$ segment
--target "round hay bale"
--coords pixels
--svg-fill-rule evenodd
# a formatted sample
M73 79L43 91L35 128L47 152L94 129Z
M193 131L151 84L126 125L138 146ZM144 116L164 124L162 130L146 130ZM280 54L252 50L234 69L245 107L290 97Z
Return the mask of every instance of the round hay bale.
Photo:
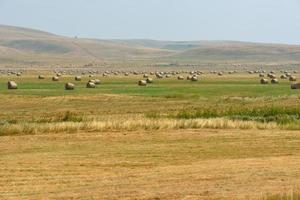
M171 76L172 75L168 74L167 73L166 78L171 78Z
M14 81L8 81L7 86L8 84L8 89L18 89L17 83Z
M198 77L196 76L192 76L191 81L195 81L193 82L198 81Z
M223 72L219 72L218 74L219 76L223 76Z
M123 75L128 76L129 76L129 73L128 72Z
M178 76L177 79L180 80L184 80L184 77L182 76Z
M297 80L295 76L290 76L289 81L296 81Z
M80 76L76 76L75 79L75 81L81 81L82 79L82 77Z
M288 78L285 74L281 75L280 79L281 78L282 79L287 79Z
M102 83L101 82L99 79L95 79L94 82L97 86L98 85Z
M273 84L278 84L279 83L278 79L272 79L271 82Z
M148 74L144 74L143 77L143 78L147 78L145 79L149 78L149 75Z
M291 89L300 89L300 83L292 83L291 85Z
M260 80L260 83L263 84L268 84L269 80L268 82L268 79L264 79L264 78Z
M75 85L72 83L66 83L65 85L65 89L68 90L74 90L75 89Z
M263 78L264 76L265 78L265 74L261 73L260 72L259 77Z
M163 77L164 76L160 74L156 74L156 76L158 79L162 79Z
M276 78L276 75L271 73L269 73L268 76L269 78L274 79Z
M41 75L40 76L39 74L38 79L45 79L45 76Z
M139 86L147 86L147 81L144 80L140 80L138 83Z
M63 75L61 73L57 73L56 76L59 77Z
M54 76L53 78L52 76L52 81L59 81L59 77L58 76Z
M19 72L15 75L20 76L23 74L20 72Z
M286 77L291 77L292 75L293 74L287 72L285 73Z
M86 86L88 88L96 88L96 84L92 82L88 82Z
M153 83L153 79L151 78L147 78L146 81L147 83L152 84Z

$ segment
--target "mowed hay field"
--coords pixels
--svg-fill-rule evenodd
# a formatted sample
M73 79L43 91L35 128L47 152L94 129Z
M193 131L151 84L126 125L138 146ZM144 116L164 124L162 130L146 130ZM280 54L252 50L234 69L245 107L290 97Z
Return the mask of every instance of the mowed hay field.
M138 87L137 82L142 79L142 75L95 77L82 76L82 81L76 82L73 76L62 76L58 82L51 82L52 75L45 73L45 80L38 80L37 75L25 74L21 77L11 76L0 76L0 199L299 199L300 187L300 90L291 90L289 81L281 79L279 84L260 85L257 73L253 75L243 74L225 75L221 77L214 75L201 75L196 83L185 80L179 81L176 76L166 79L154 79L154 83L144 87ZM85 88L88 79L100 78L101 84L94 89ZM7 90L7 80L15 80L18 85L18 90ZM69 91L64 90L65 82L72 82L76 85L75 90Z
M299 192L300 179L299 168L300 162L299 151L300 139L299 132L292 131L210 130L202 130L145 131L129 132L90 133L70 134L57 134L53 135L43 134L34 136L2 137L0 144L1 151L0 162L1 166L0 177L0 199L263 199L268 196L290 194L295 192L295 200Z

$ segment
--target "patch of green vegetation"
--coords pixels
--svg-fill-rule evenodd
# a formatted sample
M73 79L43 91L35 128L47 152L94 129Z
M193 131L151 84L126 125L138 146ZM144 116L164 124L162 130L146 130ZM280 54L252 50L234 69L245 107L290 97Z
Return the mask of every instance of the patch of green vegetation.
M245 106L243 107L237 106L223 107L216 105L215 106L198 109L192 110L185 110L179 111L176 115L170 116L180 119L185 119L208 118L217 118L226 117L235 120L251 121L268 122L276 122L282 125L284 125L296 122L300 122L300 107L282 107L276 106L254 107L249 107Z

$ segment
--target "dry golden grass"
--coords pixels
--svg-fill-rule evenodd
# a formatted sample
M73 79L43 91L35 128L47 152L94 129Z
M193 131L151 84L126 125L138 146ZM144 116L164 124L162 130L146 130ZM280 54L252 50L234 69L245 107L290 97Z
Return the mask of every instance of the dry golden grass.
M76 122L69 121L63 122L39 123L26 123L2 125L0 128L0 135L20 135L29 134L52 133L76 133L84 131L93 132L121 131L156 130L162 130L195 129L201 129L205 128L216 129L253 129L257 130L266 129L279 129L283 127L275 123L266 123L251 121L246 121L232 120L223 118L201 119L150 119L140 115L118 115L113 117L107 116L106 117L98 120L92 119L80 119L84 121Z
M240 130L207 130L193 130L118 132L70 134L24 136L9 136L1 137L0 144L0 199L8 200L29 199L265 199L269 196L299 191L300 179L299 169L300 163L300 144L299 132L270 130L266 131Z

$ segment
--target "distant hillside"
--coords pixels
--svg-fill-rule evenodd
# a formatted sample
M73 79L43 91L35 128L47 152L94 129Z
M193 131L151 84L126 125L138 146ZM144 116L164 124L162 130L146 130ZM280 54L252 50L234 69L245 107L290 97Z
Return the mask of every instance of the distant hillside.
M129 45L137 47L146 47L163 49L175 52L169 56L164 56L160 58L163 60L189 62L202 62L206 63L225 62L257 62L259 63L264 62L268 63L279 62L287 62L296 63L300 62L300 46L298 45L270 44L256 43L232 41L166 41L144 40L112 40L112 42L116 42L120 44Z
M196 48L191 49L181 52L174 57L175 58L179 59L179 58L187 60L205 60L234 61L263 62L278 62L291 61L300 62L300 46L287 45L277 44L262 44L239 42L218 42L216 43L208 43L201 45Z
M49 65L76 65L81 66L87 63L128 62L137 62L160 63L158 62L171 63L222 63L282 63L287 64L292 63L296 64L300 63L300 46L293 45L271 44L263 44L229 41L167 41L145 40L140 39L132 40L107 40L93 39L73 38L60 36L50 33L31 29L7 26L0 26L0 65L14 65L29 66L36 65L40 66Z
M56 38L59 37L53 34L37 30L25 28L17 27L12 26L0 25L0 36L1 40L7 40L14 39L12 40L21 39L43 39Z
M35 30L8 26L0 26L0 52L4 52L0 56L0 64L5 64L9 63L29 65L42 64L86 63L93 62L101 62L113 60L149 59L165 55L167 56L172 54L174 52L168 50L151 48L149 47L138 47L130 45L126 45L111 41L87 39L82 39L59 36L53 34Z

